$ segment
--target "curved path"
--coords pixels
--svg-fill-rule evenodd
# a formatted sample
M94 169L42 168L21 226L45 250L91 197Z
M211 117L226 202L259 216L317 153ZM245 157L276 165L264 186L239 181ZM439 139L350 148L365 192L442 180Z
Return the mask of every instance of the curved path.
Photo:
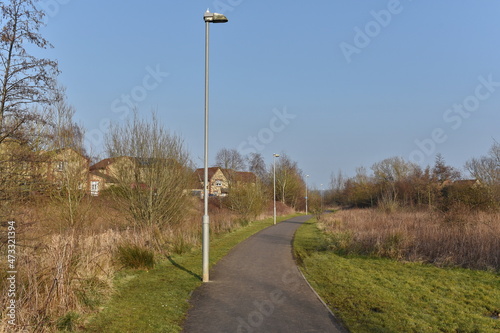
M310 218L306 216L301 216L283 222L259 232L238 245L225 257L214 266L211 272L211 282L204 284L194 292L190 301L192 307L189 311L184 326L184 333L214 332L236 332L240 333L275 332L344 332L333 316L306 282L296 266L292 253L292 241L294 233L301 224Z

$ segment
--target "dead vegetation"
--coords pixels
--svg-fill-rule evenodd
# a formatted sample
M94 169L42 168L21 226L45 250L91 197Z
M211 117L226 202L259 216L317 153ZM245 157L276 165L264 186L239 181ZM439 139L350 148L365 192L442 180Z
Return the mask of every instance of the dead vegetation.
M375 255L400 260L432 263L441 266L456 266L473 269L500 270L500 211L489 211L451 210L444 212L429 210L409 210L399 209L389 212L379 209L348 209L329 215L322 221L321 226L330 236L330 248L341 253L348 254Z
M173 253L184 253L200 246L202 206L202 200L193 197L185 218L178 223L166 226L149 229L135 227L130 224L130 212L119 209L115 198L103 197L84 197L79 206L85 214L85 224L75 224L60 214L61 207L59 202L46 197L41 197L13 208L9 216L15 217L17 238L17 279L16 312L19 331L27 330L31 332L51 332L59 330L76 330L79 324L84 323L86 314L99 311L113 292L113 279L117 271L130 266L122 260L119 249L140 253L144 260L160 260ZM210 200L211 231L212 235L230 232L241 226L242 221L235 212L229 210L217 199ZM1 280L1 304L7 304L6 260L0 262ZM0 251L6 254L6 225L1 225L1 234ZM0 332L12 332L6 321L1 320ZM290 209L279 204L278 213L287 213ZM263 213L260 217L269 216L272 210ZM139 262L138 268L148 269L152 266L142 266ZM6 313L3 307L1 317L5 318Z

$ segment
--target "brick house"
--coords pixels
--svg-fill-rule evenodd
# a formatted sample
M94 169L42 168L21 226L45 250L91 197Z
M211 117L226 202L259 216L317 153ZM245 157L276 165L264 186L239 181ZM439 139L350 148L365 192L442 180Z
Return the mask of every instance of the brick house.
M70 186L84 190L88 190L88 181L90 160L78 152L71 148L64 148L41 153L42 158L41 169L41 175L50 183L59 186Z
M112 186L117 184L117 178L120 173L125 172L134 172L136 166L134 158L126 156L109 158L100 161L89 168L89 185L91 196L98 196L101 191L109 188Z
M15 140L5 140L0 145L0 172L10 184L21 191L42 193L55 187L56 188L68 187L73 189L88 190L88 183L89 159L72 148L64 148L48 151L32 151L30 147Z
M216 167L210 167L208 170L208 180L209 186L208 190L209 196L214 196L223 197L228 195L230 187L233 186L250 185L256 183L257 179L256 175L251 172L244 172ZM200 186L192 191L201 197L203 196L204 168L195 170L195 177L199 185Z

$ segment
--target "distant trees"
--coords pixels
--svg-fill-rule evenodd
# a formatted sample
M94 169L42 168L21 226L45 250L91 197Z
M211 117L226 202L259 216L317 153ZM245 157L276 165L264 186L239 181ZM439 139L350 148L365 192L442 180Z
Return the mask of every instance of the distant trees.
M500 208L500 145L495 142L487 156L472 159L465 164L474 179L463 180L461 172L455 168L448 165L439 153L433 166L424 169L399 157L392 157L373 164L372 169L373 173L369 176L365 168L358 168L354 177L344 177L340 171L338 175L332 175L329 199L332 203L346 206L361 207L379 207L387 211L391 211L399 206L408 207L426 207L446 211L459 208L472 209L483 209Z
M247 170L255 174L258 179L259 186L253 188L250 192L231 189L231 195L244 194L235 202L231 205L241 207L244 202L244 198L252 198L257 194L253 191L258 189L260 197L272 200L273 188L273 165L266 166L263 156L258 153L252 153L247 156L243 156L235 149L222 148L216 155L216 166L226 169L237 171ZM302 172L298 166L297 162L293 160L283 152L276 161L276 199L291 207L301 209L305 208L305 183ZM247 205L253 205L253 203L248 200Z
M262 180L266 178L267 174L266 165L264 161L263 156L259 153L251 153L247 158L248 167L248 171L252 172L258 177Z
M8 137L14 137L18 138L24 134L23 129L29 123L39 121L39 117L33 110L34 106L43 106L53 103L56 86L56 77L58 73L57 62L49 59L37 58L29 54L27 45L33 45L39 48L51 47L50 43L39 33L45 13L37 8L34 0L11 0L1 4L0 11L3 19L0 23L0 64L1 68L0 77L0 143Z
M276 162L276 191L277 199L286 204L292 207L297 208L301 202L305 194L305 184L302 173L296 161L291 160L289 156L283 153L282 153Z
M477 179L487 190L488 201L489 201L488 205L496 208L500 207L500 145L498 142L494 142L487 155L477 158L473 158L466 163L466 167L473 177Z
M489 150L488 155L477 158L473 158L466 163L466 167L473 177L479 180L481 183L491 185L500 184L500 144L496 141Z
M221 168L226 169L230 169L236 171L240 171L244 170L246 166L244 157L240 153L237 149L231 149L223 148L217 153L215 165Z

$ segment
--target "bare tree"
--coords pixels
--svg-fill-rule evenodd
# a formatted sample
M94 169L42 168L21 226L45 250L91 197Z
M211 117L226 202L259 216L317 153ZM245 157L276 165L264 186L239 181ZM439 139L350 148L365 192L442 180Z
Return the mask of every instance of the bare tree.
M487 155L479 158L474 158L468 161L465 166L472 176L476 178L487 192L482 196L488 196L487 200L490 202L490 207L500 208L500 145L498 142L494 142Z
M295 161L291 160L286 154L281 154L276 165L276 184L277 198L284 203L293 207L297 206L299 198L305 194L305 183L302 176L302 172Z
M151 121L142 120L136 115L124 125L112 127L106 141L109 157L125 159L125 163L118 163L116 174L117 186L114 191L119 202L124 204L133 217L136 224L142 227L162 227L180 222L186 212L189 205L186 190L190 188L192 172L190 159L180 138L169 133L159 122L154 113Z
M26 123L37 120L36 114L29 109L34 105L42 105L51 104L53 96L52 92L56 89L56 77L58 73L57 62L47 59L34 57L28 53L27 45L30 44L42 49L53 46L38 33L43 23L42 21L45 13L37 8L34 0L11 0L1 4L0 8L2 17L0 32L0 57L1 61L0 84L0 142L10 136L14 136Z
M457 170L451 166L446 165L444 158L441 154L437 154L436 157L434 166L432 169L432 175L436 180L442 184L447 181L454 181L460 179L461 177L460 171Z
M479 158L474 158L466 162L466 167L473 177L477 179L482 183L486 185L500 185L500 144L496 141L491 148L487 156L483 156Z
M230 169L236 171L241 171L245 169L245 160L238 150L232 149L223 148L217 153L216 158L216 166L226 169Z
M255 174L262 180L263 180L267 177L266 165L264 161L263 156L259 153L252 153L247 157L248 163L248 167L249 171L254 173Z
M376 181L381 184L383 191L382 201L383 201L389 204L396 204L398 197L398 184L402 182L412 175L419 166L415 164L407 161L400 157L392 157L383 160L383 161L375 163L372 167Z
M340 192L344 187L347 180L347 179L343 174L341 170L339 170L336 176L332 171L330 178L330 187L331 191L336 192Z

